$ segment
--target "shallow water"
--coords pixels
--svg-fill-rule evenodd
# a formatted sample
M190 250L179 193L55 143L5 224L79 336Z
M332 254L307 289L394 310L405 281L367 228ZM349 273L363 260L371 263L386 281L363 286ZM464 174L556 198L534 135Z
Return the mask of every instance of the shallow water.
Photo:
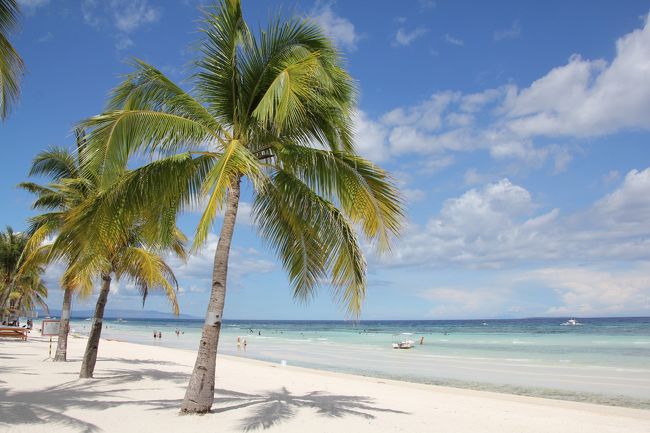
M222 330L219 349L221 353L277 362L285 359L288 364L337 371L420 382L608 404L650 408L650 318L599 319L578 319L582 326L561 326L566 319L536 319L469 321L364 321L357 323L337 321L225 321ZM140 343L190 349L197 347L203 321L133 319L122 321L107 319L103 337ZM397 339L410 339L416 342L416 347L410 350L394 350L390 344ZM82 333L89 329L91 321L73 320L72 329ZM236 344L237 336L247 340L246 350ZM161 341L152 339L154 330L163 332ZM417 344L424 336L424 345ZM177 328L183 334L175 336Z

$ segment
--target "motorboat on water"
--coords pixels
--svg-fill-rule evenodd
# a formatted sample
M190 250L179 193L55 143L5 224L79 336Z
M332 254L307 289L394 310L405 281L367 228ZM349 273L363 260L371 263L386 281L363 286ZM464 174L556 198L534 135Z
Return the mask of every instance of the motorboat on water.
M565 326L579 326L584 325L575 319L570 319L560 325Z
M392 345L393 349L410 349L414 347L414 341L407 337L414 335L410 333L401 333L403 334L398 334L394 336Z

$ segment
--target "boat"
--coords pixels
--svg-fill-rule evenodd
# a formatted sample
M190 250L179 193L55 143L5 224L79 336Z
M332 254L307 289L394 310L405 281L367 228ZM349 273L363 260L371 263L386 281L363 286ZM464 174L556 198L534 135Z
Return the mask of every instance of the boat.
M394 336L392 345L393 349L410 349L414 347L414 341L403 336L410 336L414 334L408 333L401 333L403 334L398 334Z
M575 319L570 319L560 325L565 326L580 326L584 324L580 323Z

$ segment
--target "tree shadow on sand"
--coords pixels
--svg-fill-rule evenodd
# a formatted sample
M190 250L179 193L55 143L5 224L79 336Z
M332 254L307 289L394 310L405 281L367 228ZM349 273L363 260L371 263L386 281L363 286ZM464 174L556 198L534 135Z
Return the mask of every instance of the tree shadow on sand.
M318 415L330 418L341 418L348 415L362 417L366 419L374 419L377 412L386 412L400 414L408 414L408 412L374 406L374 399L364 396L341 395L331 394L319 391L315 391L304 394L293 394L284 387L276 391L270 391L257 394L250 394L224 390L216 390L215 405L225 405L212 410L213 414L243 408L252 407L249 415L241 420L241 428L245 431L250 431L258 429L267 429L293 418L299 410L307 408L314 409Z
M136 405L145 410L173 410L177 413L181 399L134 398L129 396L130 384L147 380L166 382L176 385L185 384L188 378L187 374L146 368L139 370L113 369L107 370L95 380L76 380L34 390L10 390L0 385L0 430L6 427L19 430L21 425L41 425L45 428L68 427L83 433L98 433L102 429L91 422L69 415L68 409L102 410L121 405ZM247 408L240 427L243 431L269 428L287 421L297 415L300 410L314 410L319 415L330 418L340 418L346 416L357 416L372 420L378 412L404 414L408 412L375 406L372 398L362 396L329 394L317 391L303 394L293 394L284 387L278 390L251 394L221 389L217 389L213 414ZM155 397L162 384L151 387L138 387L138 391L151 391L151 397Z
M128 401L117 397L122 393L126 392L126 389L116 389L99 391L93 388L97 385L90 381L84 382L74 381L37 390L21 391L10 391L5 388L0 388L0 427L6 425L15 428L20 425L42 424L50 427L57 424L65 426L78 428L82 433L94 433L100 431L99 427L91 423L65 414L64 412L70 408L91 409L106 409ZM111 399L109 400L98 400L99 397Z

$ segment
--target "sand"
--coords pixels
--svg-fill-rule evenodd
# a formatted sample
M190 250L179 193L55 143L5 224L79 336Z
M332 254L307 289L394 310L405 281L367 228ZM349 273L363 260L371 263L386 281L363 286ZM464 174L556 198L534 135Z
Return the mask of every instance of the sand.
M48 344L44 338L30 337L28 342L0 339L0 432L211 432L242 432L247 431L316 433L321 432L345 432L526 433L530 432L613 433L650 432L650 411L441 387L326 372L233 357L218 356L216 396L212 413L201 416L179 416L178 411L195 356L193 351L102 340L94 379L77 379L85 343L85 338L70 338L68 363L47 362Z

